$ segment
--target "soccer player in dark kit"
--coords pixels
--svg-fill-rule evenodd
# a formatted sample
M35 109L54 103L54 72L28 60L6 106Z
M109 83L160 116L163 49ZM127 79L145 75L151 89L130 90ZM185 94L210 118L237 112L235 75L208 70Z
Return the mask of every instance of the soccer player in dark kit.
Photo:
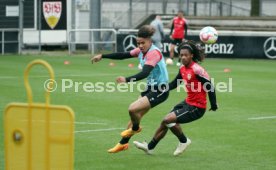
M182 64L183 64L180 68L179 72L173 81L169 85L169 90L173 90L180 84L178 80L183 80L184 82L187 93L187 98L183 101L178 104L165 116L150 143L134 141L135 146L139 149L143 150L148 154L152 154L155 147L158 143L166 134L169 128L178 139L179 143L176 149L173 154L176 156L182 153L186 149L189 144L191 144L191 140L185 136L180 126L180 124L188 123L196 120L202 117L205 113L207 104L206 95L208 93L211 108L209 109L216 112L217 108L216 96L214 87L211 82L208 73L197 63L203 61L204 57L205 57L204 50L200 45L192 41L187 41L179 44L178 50Z
M155 31L153 27L148 25L145 25L140 28L138 32L137 39L137 43L138 47L129 52L120 53L104 54L100 54L95 56L91 58L92 63L100 61L102 58L117 59L124 59L136 57L138 58L142 67L142 71L135 75L127 77L120 76L115 80L119 83L125 83L133 81L138 81L147 78L147 88L141 95L137 100L131 103L128 110L131 120L128 125L127 129L121 133L122 138L121 141L112 148L107 151L110 153L116 153L128 149L128 143L130 139L134 134L138 133L142 130L140 126L140 122L143 116L152 108L158 105L163 102L167 99L169 95L168 88L168 74L164 58L162 54L159 49L152 42L151 38Z

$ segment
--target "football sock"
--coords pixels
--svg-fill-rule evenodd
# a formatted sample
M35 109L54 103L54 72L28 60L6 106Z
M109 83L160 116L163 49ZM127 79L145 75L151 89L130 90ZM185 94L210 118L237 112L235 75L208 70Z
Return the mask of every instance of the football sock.
M156 145L157 145L159 141L153 138L148 145L148 149L150 150L154 149Z
M177 136L180 142L182 143L186 143L187 141L187 140L186 136L182 133L178 136Z
M122 144L125 144L129 142L130 138L131 137L125 137L127 138L122 138L120 142L118 143Z
M132 129L133 131L137 131L139 128L139 123L135 124L133 124Z

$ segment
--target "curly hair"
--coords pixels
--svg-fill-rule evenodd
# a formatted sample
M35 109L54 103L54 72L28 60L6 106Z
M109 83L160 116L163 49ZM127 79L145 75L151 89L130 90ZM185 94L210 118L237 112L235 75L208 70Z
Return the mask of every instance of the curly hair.
M184 49L190 50L188 51L195 56L193 56L193 61L198 62L196 63L202 62L205 58L206 57L204 44L203 44L200 42L196 42L192 40L187 40L183 42L178 46L178 52L180 55L180 52L183 48Z
M145 25L141 27L138 31L138 32L137 36L143 38L151 38L153 35L155 31L154 27L153 27L149 25Z

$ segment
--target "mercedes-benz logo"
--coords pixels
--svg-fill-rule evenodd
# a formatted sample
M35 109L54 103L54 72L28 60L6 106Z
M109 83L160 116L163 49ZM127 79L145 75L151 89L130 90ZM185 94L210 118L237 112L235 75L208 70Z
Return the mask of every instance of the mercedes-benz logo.
M267 39L264 44L264 52L267 57L271 59L275 59L276 57L276 44L275 40L276 42L276 37L271 37Z
M123 47L125 52L130 51L133 49L135 49L137 44L136 41L136 36L134 35L128 35L128 37L127 35L123 41Z

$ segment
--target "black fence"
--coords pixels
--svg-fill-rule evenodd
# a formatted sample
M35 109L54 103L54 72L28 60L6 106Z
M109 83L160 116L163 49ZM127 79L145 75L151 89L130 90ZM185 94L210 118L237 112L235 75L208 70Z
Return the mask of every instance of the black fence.
M226 36L220 35L218 39L217 43L210 45L205 45L205 52L208 54L207 57L218 58L241 58L264 59L276 59L276 37L271 36ZM127 33L128 34L117 34L117 51L129 51L136 47L136 38L135 34L131 34ZM169 52L170 40L167 35L162 43L163 45L162 51L164 56L169 56ZM199 41L199 36L188 36L187 38L192 40Z
M18 44L19 46L18 37L18 33L20 32L16 31L14 31L8 30L10 31L5 31L0 29L0 54L9 53L18 53Z

